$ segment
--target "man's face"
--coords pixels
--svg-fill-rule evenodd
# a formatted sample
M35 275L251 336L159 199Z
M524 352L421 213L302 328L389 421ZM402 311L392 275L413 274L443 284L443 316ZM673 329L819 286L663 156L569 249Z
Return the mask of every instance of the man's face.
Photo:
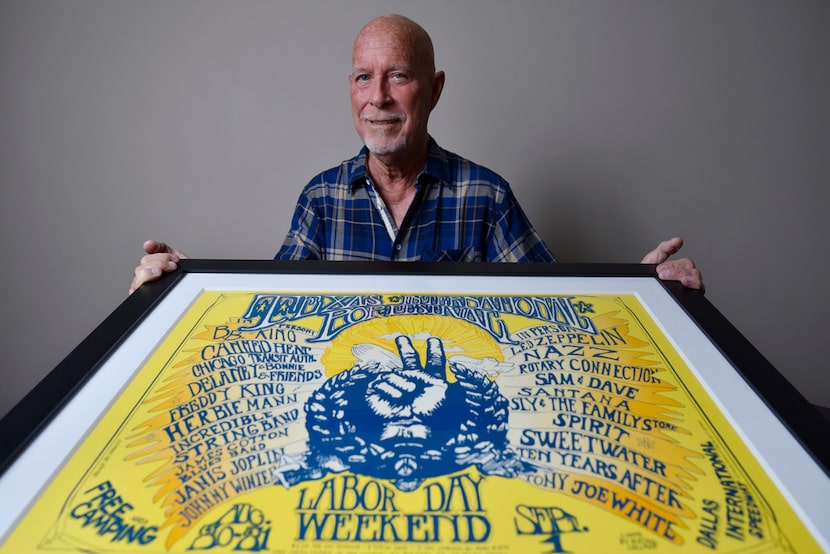
M363 34L356 43L353 52L353 71L350 77L351 100L354 123L357 132L371 153L385 155L405 152L407 147L418 148L426 142L428 117L438 98L440 91L435 73L427 61L417 59L416 49L392 30L376 29Z

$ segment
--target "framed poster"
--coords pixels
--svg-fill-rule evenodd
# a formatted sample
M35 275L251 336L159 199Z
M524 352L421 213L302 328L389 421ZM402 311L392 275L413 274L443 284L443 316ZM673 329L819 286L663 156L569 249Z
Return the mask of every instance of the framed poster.
M1 422L0 553L49 552L387 552L675 552L818 552L830 550L830 454L827 423L699 293L659 281L649 265L319 263L184 261L179 271L134 293Z

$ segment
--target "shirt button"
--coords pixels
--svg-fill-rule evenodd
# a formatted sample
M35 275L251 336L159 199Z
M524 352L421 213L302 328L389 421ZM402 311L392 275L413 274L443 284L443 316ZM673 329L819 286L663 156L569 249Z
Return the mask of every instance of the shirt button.
M403 246L399 244L395 246L396 251L400 251L402 247Z

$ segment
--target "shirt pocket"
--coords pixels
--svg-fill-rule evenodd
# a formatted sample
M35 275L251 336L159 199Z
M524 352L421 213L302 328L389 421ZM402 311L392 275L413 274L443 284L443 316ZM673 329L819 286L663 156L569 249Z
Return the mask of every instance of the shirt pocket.
M436 250L425 250L420 257L421 261L434 262L457 261L463 262L480 261L483 257L473 246L462 249Z

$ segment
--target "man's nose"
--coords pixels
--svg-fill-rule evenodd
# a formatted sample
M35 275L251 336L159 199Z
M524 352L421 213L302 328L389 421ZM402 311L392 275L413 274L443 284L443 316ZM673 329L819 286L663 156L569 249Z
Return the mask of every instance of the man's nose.
M373 80L370 101L373 105L379 107L384 105L389 102L390 98L389 93L389 86L388 80L384 77Z

